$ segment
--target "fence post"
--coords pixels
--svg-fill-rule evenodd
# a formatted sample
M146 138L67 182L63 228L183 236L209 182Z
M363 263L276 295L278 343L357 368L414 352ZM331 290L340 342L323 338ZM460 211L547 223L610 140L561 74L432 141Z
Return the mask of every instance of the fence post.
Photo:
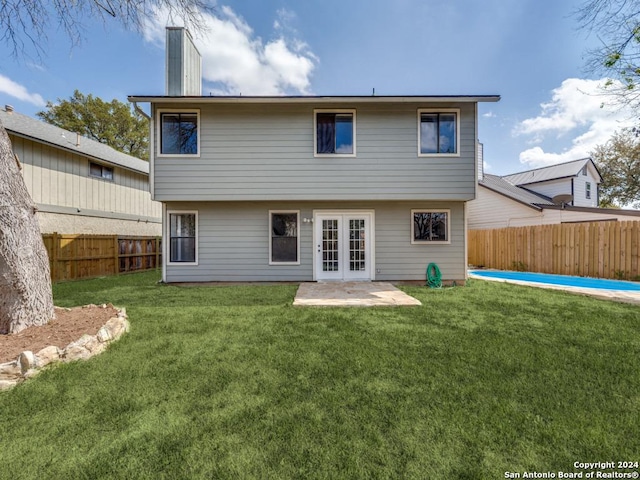
M161 265L159 264L160 260L160 237L156 237L155 240L155 251L156 257L155 266L156 270Z
M51 262L52 266L51 277L54 282L58 280L58 267L59 245L59 238L57 232L52 233L52 239L51 256L52 254Z
M120 266L119 257L119 240L118 235L114 235L114 271L115 275L119 275Z

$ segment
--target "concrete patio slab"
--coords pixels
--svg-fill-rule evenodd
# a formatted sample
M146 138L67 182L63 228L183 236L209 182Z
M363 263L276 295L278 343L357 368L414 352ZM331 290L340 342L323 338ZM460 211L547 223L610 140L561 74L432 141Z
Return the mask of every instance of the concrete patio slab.
M419 306L421 302L398 289L389 283L381 282L315 282L311 283L300 283L293 305L298 306L352 306L359 307L382 306Z

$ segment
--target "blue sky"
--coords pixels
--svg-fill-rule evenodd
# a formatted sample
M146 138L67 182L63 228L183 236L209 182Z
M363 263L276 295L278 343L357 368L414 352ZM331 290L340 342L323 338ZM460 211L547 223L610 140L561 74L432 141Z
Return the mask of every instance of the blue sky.
M596 36L579 29L573 12L580 6L580 1L534 0L391 0L332 0L314 1L266 0L252 2L232 1L215 3L216 15L208 19L209 31L195 38L203 57L203 94L269 94L370 95L375 87L376 95L450 95L501 94L501 102L480 105L479 139L484 145L486 172L502 174L584 157L596 144L605 142L615 130L630 124L631 114L607 106L612 103L598 89L605 81L586 73L584 57L588 49L598 45ZM0 43L0 105L11 104L19 112L33 116L44 107L44 101L70 97L75 88L110 101L113 97L125 102L127 95L164 94L164 26L168 24L161 11L158 18L148 22L142 34L127 32L114 23L89 22L83 44L73 47L53 23L41 62L27 57L12 59L9 46Z

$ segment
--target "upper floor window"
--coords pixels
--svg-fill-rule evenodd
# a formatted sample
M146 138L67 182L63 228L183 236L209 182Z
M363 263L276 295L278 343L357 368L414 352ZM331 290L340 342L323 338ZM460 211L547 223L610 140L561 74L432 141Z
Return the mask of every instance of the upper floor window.
M588 175L587 174L587 165L586 165L582 168L581 173L584 176Z
M160 111L159 115L160 119L159 152L162 155L199 155L199 134L198 130L199 122L199 111Z
M591 199L591 184L590 182L586 182L585 186L586 188L585 192L586 198L587 199Z
M424 109L418 109L419 125L419 129L418 133L419 141L419 155L423 156L438 155L459 155L459 111L447 109L437 111Z
M356 151L355 146L355 110L350 109L346 110L314 110L315 136L315 155L355 156Z
M89 172L90 176L97 177L107 180L113 181L114 178L113 173L113 168L96 163L90 161L89 168Z

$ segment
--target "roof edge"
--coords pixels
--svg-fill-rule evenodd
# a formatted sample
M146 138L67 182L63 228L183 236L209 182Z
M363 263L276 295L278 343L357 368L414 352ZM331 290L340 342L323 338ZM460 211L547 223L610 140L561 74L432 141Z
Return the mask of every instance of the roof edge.
M559 166L573 163L590 161L595 167L595 163L591 156L581 158L544 166L516 172L503 175L501 175L501 178L505 179L516 176L547 169ZM557 177L560 178L569 178L576 175L570 175L563 177ZM536 181L532 183L537 183Z
M205 103L319 103L345 102L376 103L404 103L427 102L465 102L469 103L484 102L497 102L502 98L498 95L462 95L404 96L380 96L376 95L360 96L175 96L131 95L127 97L130 102L155 103L192 103L196 102Z
M594 213L607 214L640 217L640 210L620 209L605 208L593 207L584 207L565 205L564 206L558 205L544 205L541 207L545 209L560 210L564 210L577 212Z

